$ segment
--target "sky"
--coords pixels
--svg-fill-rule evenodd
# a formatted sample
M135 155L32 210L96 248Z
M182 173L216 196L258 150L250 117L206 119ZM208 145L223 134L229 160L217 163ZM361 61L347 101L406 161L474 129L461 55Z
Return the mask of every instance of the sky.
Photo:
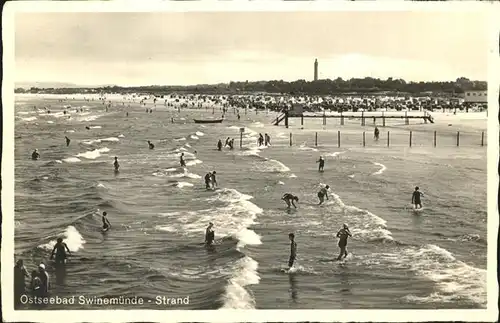
M15 82L67 82L82 85L114 84L124 86L153 85L184 85L226 83L233 81L281 80L290 81L299 79L312 80L314 59L319 59L319 79L350 78L354 77L401 78L410 81L449 81L463 76L475 80L487 80L487 17L477 12L359 12L346 12L133 12L113 13L107 12L17 13L15 17Z

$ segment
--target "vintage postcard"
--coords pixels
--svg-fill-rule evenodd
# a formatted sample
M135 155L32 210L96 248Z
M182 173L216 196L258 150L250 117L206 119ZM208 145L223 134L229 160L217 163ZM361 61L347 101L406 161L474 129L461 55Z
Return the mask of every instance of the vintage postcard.
M3 119L2 190L2 310L6 321L55 322L142 322L451 321L493 321L498 317L497 250L498 218L497 201L499 66L500 5L488 3L206 2L122 3L118 2L20 2L7 3L3 13L4 82L2 88Z

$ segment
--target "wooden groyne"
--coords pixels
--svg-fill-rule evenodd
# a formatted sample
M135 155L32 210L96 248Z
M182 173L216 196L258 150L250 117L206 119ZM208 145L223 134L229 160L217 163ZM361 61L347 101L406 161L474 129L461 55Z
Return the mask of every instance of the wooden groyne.
M429 122L434 123L433 117L425 112L420 115L408 115L407 111L398 115L387 115L383 112L373 112L369 115L365 115L363 111L359 114L350 113L346 114L341 113L336 115L327 115L324 112L323 115L290 115L287 111L278 116L273 122L274 125L278 125L284 120L285 127L288 128L288 118L301 118L301 124L303 127L305 118L323 118L323 125L326 125L326 119L333 118L340 119L340 124L344 125L345 118L352 118L361 119L361 125L365 127L366 119L372 119L375 121L378 119L382 119L382 126L385 127L386 119L404 119L406 124L408 125L410 119L422 119L425 123Z

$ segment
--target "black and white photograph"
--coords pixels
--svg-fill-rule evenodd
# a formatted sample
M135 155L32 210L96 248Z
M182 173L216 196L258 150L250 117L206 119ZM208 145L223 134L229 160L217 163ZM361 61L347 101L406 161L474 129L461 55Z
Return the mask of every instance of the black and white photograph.
M492 52L498 50L498 31L492 31L498 6L491 5L434 10L425 4L395 10L354 5L328 10L307 10L304 5L284 4L267 11L263 4L247 5L243 11L230 2L210 10L196 3L138 9L112 3L61 2L59 7L40 2L10 4L4 27L4 67L3 107L2 210L4 222L2 248L2 308L9 311L7 320L51 321L50 317L72 321L130 321L135 310L170 311L171 321L209 321L230 322L262 320L290 321L315 317L317 310L333 310L323 319L371 321L379 318L361 310L407 310L400 320L492 320L498 317L497 248L498 221L495 171L498 163L498 92L488 100L488 87L498 89L491 76ZM133 316L134 320L153 321L164 313L145 311ZM128 310L123 312L101 314L100 310ZM271 317L260 310L278 310Z

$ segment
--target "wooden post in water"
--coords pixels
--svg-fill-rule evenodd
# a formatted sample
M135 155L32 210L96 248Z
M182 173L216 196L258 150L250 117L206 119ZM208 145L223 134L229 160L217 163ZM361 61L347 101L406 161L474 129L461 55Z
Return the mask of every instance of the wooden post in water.
M410 131L409 136L409 147L412 147L412 131Z
M242 147L242 142L243 136L243 132L240 132L240 150Z
M407 111L405 111L405 124L408 125L409 125L409 120L407 116Z
M213 114L215 113L215 107L213 107L212 115Z
M481 141L481 146L484 146L484 131L482 132Z
M337 137L338 141L338 147L340 147L340 141L341 137L340 130L338 132L338 137L337 135L338 139Z
M285 123L285 127L287 128L289 127L288 120L288 111L285 111L285 117L284 115Z
M289 139L289 143L291 147L292 145L292 133L290 133Z
M362 139L363 147L365 147L365 132L364 130Z
M458 130L457 132L457 138L456 139L457 147L459 147L460 136L460 132Z
M318 144L318 134L316 131L315 136L315 146L319 145Z
M436 147L437 143L437 131L434 131L433 146Z
M341 123L339 124L344 125L344 117L342 113L344 113L342 111L340 112L341 116L340 118L341 120L340 119Z
M382 126L384 127L387 125L385 123L386 119L385 118L384 111L382 111L382 119L383 123Z
M387 147L391 146L390 145L390 133L391 132L387 131Z
M325 127L326 123L326 114L324 110L323 115L323 124Z
M304 117L305 116L301 115L301 126L305 125L304 124Z
M361 126L365 126L364 111L362 111L361 122Z

